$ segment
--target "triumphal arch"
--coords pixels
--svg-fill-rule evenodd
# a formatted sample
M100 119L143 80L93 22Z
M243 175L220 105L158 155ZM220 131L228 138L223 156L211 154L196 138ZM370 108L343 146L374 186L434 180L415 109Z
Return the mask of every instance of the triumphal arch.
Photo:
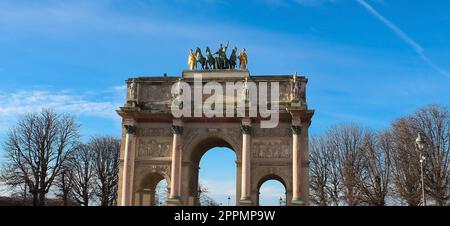
M153 205L157 182L167 179L169 195L168 205L198 205L199 163L203 154L210 149L216 147L228 147L236 153L236 204L241 205L258 205L260 186L267 180L274 179L280 181L285 187L287 205L308 205L309 186L308 131L314 111L309 109L306 100L306 91L307 77L292 75L252 75L246 67L246 57L239 56L240 66L225 62L233 59L216 57L215 63L198 61L198 55L191 52L189 62L189 70L184 70L180 76L140 77L127 79L127 98L124 106L117 111L122 118L122 142L121 146L118 205ZM201 63L201 68L195 68L197 63ZM222 65L216 62L223 59Z

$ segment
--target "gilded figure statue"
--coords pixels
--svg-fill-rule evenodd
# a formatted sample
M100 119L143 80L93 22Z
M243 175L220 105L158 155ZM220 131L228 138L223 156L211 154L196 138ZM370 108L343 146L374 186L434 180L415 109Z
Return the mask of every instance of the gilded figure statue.
M238 58L240 62L239 61L240 69L245 69L243 70L247 69L248 60L247 57L246 50L244 47L240 53L239 52Z
M192 49L190 49L188 60L189 69L191 70L195 70L196 68L196 58L194 54Z

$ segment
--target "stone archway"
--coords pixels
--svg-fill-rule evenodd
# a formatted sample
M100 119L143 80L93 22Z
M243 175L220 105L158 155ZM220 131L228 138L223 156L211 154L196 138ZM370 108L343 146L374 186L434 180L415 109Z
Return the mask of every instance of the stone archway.
M141 77L127 80L127 99L125 105L117 111L122 118L122 143L120 161L118 205L141 205L141 194L144 188L140 185L142 178L151 173L156 173L164 176L170 184L170 192L169 205L197 205L198 168L201 157L210 148L223 146L234 150L236 154L236 205L258 205L259 181L267 175L276 175L283 179L286 189L287 205L308 205L309 192L308 131L314 111L307 108L306 100L306 89L307 77L298 76L251 76L247 70L212 70L208 71L184 71L182 77ZM171 111L171 104L178 100L172 95L171 88L181 80L191 87L190 93L195 95L195 91L203 88L195 87L196 77L203 77L203 83L210 82L224 86L228 83L236 83L249 80L258 86L259 84L276 83L280 92L276 102L269 100L267 107L277 104L279 120L275 128L262 128L263 116L236 115L232 117L207 117L203 115L199 117L191 116L175 117ZM237 111L243 99L231 98L232 113ZM244 104L244 109L246 113L250 112L250 107ZM191 103L193 112L199 107ZM228 96L222 96L224 100L229 101Z
M138 187L136 188L134 204L140 206L154 206L156 201L156 188L158 184L162 181L166 180L167 184L169 184L169 180L168 176L161 173L155 172L152 172L148 173L144 173L139 177L137 178L138 184L137 182ZM171 187L167 187L167 194Z
M188 197L182 198L187 201L188 205L198 205L198 195L199 173L199 169L200 161L206 152L216 147L227 147L235 153L236 157L236 194L240 194L240 174L241 170L240 163L240 146L234 141L229 137L212 133L207 133L210 129L206 129L198 135L195 139L193 139L191 144L186 146L186 151L183 157L187 160L183 162L183 172L185 172L182 176L182 184L186 184L182 188L187 195L188 193ZM237 204L239 200L237 198L236 202Z
M280 182L283 185L284 189L284 195L285 200L288 200L288 188L287 184L283 178L275 174L270 174L261 178L257 184L257 200L256 205L260 206L260 198L261 188L264 183L268 181L273 180Z

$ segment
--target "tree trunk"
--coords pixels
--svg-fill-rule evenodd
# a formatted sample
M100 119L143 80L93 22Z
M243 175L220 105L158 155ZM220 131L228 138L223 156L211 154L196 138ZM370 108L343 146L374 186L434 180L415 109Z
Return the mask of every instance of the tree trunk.
M89 198L86 194L83 198L83 204L84 206L88 206L89 204Z
M35 206L38 206L39 204L38 194L36 193L32 193L33 197L33 204L31 205Z
M63 202L64 206L68 206L68 195L66 194L64 194L63 198Z
M45 191L40 191L39 193L38 206L45 206Z

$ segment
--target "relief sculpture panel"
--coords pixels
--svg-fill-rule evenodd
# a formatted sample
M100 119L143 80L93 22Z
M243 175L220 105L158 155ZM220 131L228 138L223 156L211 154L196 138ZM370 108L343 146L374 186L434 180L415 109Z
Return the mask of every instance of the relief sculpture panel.
M141 85L142 88L140 90L140 95L139 97L141 102L157 102L155 103L170 101L171 97L171 86L151 85Z
M286 140L257 140L259 141L254 141L253 146L253 158L268 158L272 159L274 158L285 159L290 158L290 153L289 142Z
M280 92L279 101L282 102L289 102L290 100L290 84L285 82L279 84L279 94Z
M254 128L254 132L253 133L254 137L288 137L290 134L289 128L288 127L284 127L280 126L279 127L267 129L259 128L258 127Z
M138 147L138 157L169 157L170 155L171 150L171 146L170 142L164 141L160 141L155 139L147 138L139 138Z
M138 136L155 137L167 137L171 138L172 137L172 133L170 128L168 127L166 128L138 128L137 130L137 134Z

